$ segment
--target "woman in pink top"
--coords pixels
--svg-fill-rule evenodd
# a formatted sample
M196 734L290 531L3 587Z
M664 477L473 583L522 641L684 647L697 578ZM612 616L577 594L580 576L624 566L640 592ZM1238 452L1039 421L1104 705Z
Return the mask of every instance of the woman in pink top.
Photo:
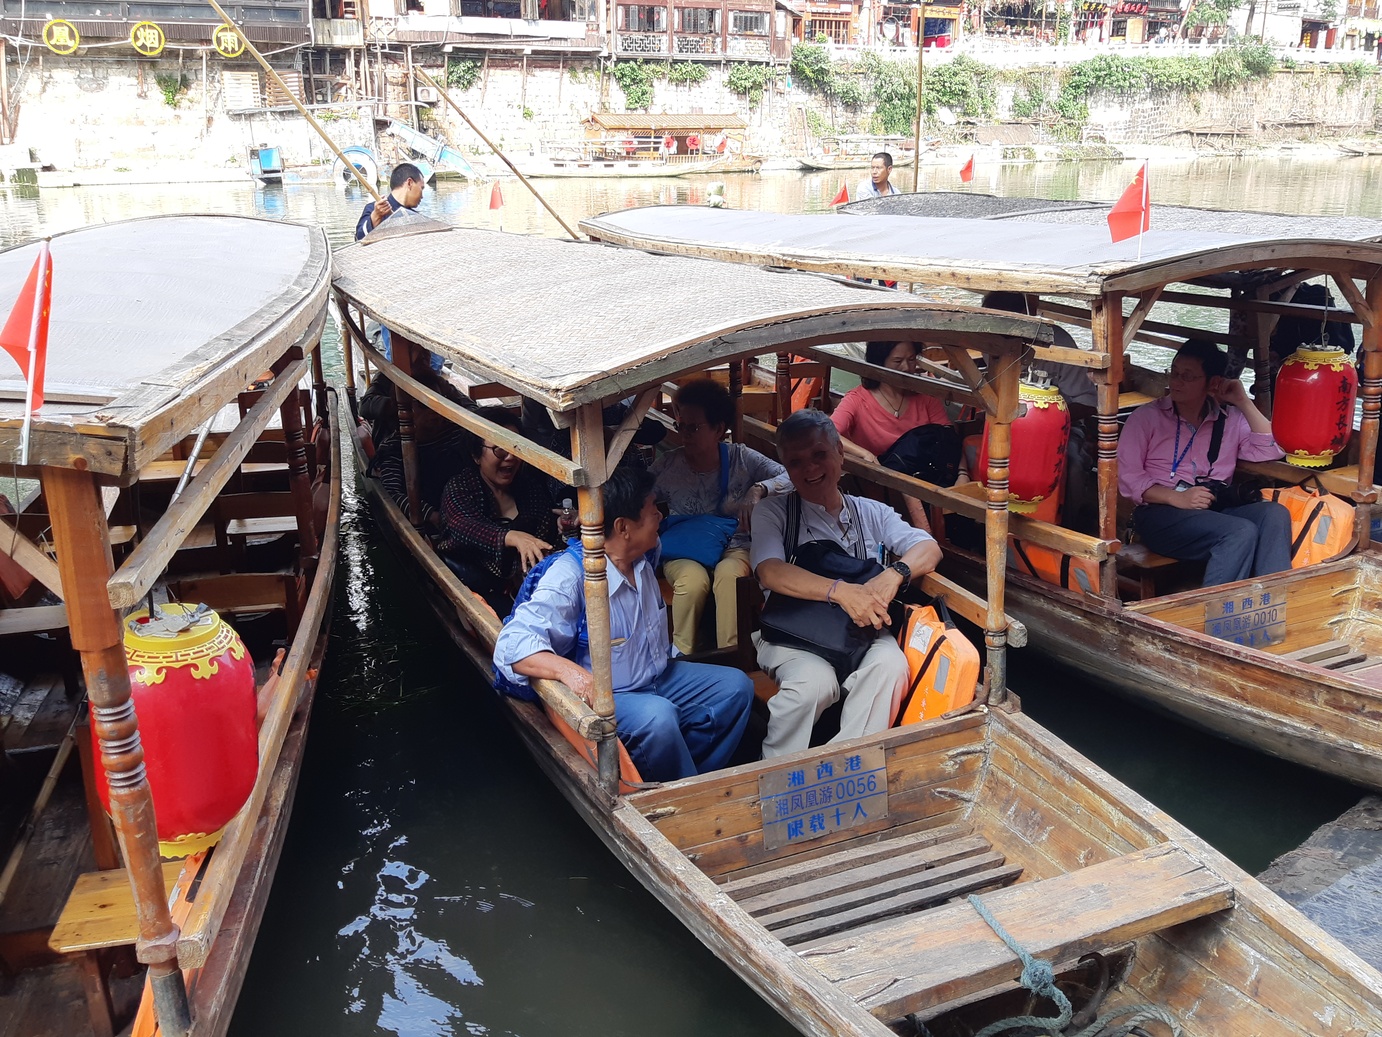
M830 416L842 436L842 443L847 454L874 464L906 433L917 427L932 424L949 426L951 421L941 400L922 394L910 392L867 378L862 378L860 386L847 393ZM868 363L908 373L916 373L920 345L910 342L870 342L866 344L865 359ZM912 524L918 528L930 530L921 501L907 496L905 501Z

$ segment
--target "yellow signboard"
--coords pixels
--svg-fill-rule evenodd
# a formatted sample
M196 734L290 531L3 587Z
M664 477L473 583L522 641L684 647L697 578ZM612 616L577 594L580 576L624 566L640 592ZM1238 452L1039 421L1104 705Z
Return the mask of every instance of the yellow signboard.
M74 25L69 21L62 19L53 19L46 23L43 30L43 40L46 46L53 52L60 55L70 55L76 51L80 43L80 36Z
M157 57L165 47L166 39L164 32L157 24L147 21L142 21L132 27L130 38L131 45L140 55L148 57Z
M231 25L223 23L214 32L212 38L213 46L222 57L229 58L239 57L245 50L245 41Z

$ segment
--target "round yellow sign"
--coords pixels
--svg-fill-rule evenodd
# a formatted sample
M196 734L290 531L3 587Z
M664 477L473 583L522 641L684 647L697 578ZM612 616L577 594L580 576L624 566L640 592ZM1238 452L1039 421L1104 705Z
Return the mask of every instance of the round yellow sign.
M74 25L69 21L62 19L53 19L46 23L43 30L43 40L46 46L53 52L60 55L70 55L76 51L80 43L80 36Z
M163 51L167 39L163 31L157 24L147 21L142 21L132 27L130 38L131 45L140 55L148 57L156 57Z
M221 56L227 58L234 58L243 54L246 48L245 39L229 24L222 24L213 32L212 41L214 47Z

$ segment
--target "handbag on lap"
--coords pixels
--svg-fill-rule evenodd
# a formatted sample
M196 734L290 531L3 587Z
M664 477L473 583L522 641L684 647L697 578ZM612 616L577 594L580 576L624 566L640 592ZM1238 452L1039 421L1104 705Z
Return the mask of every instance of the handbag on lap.
M720 491L715 507L711 513L696 515L672 515L665 518L660 529L662 560L687 559L695 561L709 569L715 568L739 526L738 519L721 516L717 513L727 496L729 475L729 448L723 442L720 446Z

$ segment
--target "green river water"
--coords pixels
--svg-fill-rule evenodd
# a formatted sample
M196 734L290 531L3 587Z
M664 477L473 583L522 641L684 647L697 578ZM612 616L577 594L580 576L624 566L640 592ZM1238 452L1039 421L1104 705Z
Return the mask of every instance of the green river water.
M470 1034L543 1037L789 1034L793 1031L678 924L614 859L528 759L478 675L453 647L383 543L347 480L342 558L333 630L290 831L244 988L230 1030L232 1037ZM1357 800L1359 790L1218 741L1127 703L1026 650L1011 656L1011 682L1030 714L1254 873ZM349 241L363 198L325 184L262 190L246 185L220 184L0 192L0 227L6 244L95 222L174 212L244 213L324 225L334 246ZM1382 160L1253 158L1153 164L1152 202L1382 218ZM972 189L1002 194L1115 199L1131 178L1137 163L1083 163L980 168ZM490 185L445 184L426 195L421 210L453 224L553 235L560 229L512 180L503 182L504 208L490 211ZM704 201L705 179L651 181L543 181L540 188L568 219L633 205ZM823 210L839 187L839 174L727 177L728 205L786 212ZM922 190L958 189L958 170L923 167ZM326 354L339 373L339 349L333 339ZM911 171L897 170L899 184L910 188Z

